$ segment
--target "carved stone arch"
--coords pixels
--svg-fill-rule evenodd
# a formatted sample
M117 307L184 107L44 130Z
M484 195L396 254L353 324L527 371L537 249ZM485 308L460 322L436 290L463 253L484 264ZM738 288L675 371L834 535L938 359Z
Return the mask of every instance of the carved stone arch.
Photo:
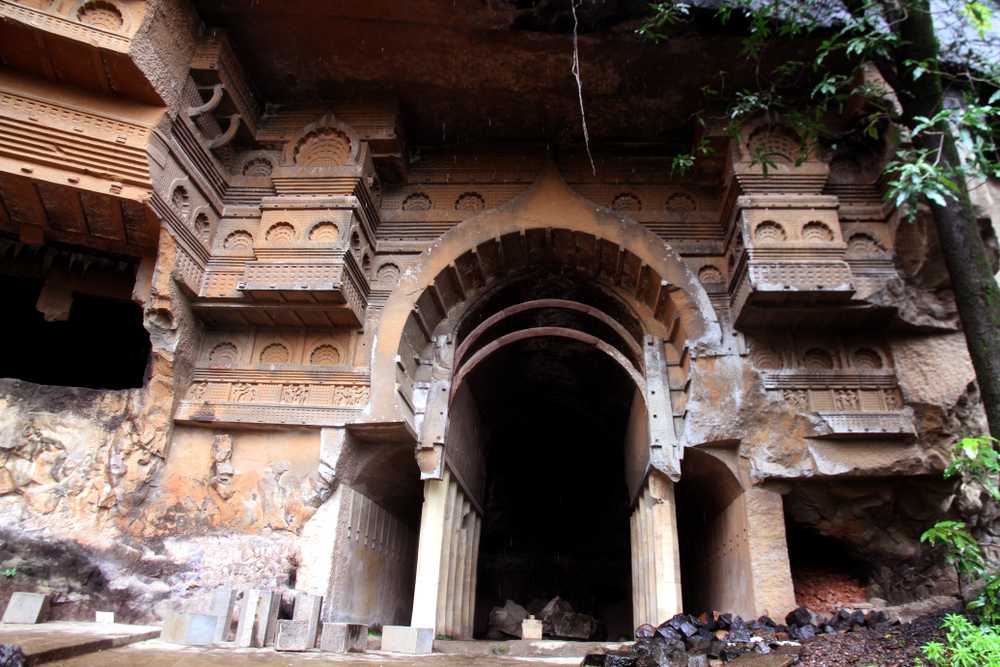
M274 151L256 150L241 154L236 164L235 174L239 176L258 177L270 177L273 171L279 164L280 156Z
M210 244L212 232L217 224L218 220L210 206L206 205L202 205L193 208L187 221L195 235L206 245Z
M309 139L320 135L326 132L339 133L345 137L349 143L345 161L339 165L333 164L323 166L341 166L345 164L359 164L363 161L362 148L362 140L356 131L350 126L338 120L331 114L327 114L318 120L307 125L287 141L283 150L281 164L288 166L297 166L296 157L299 151L304 148Z
M618 212L594 205L567 187L553 166L549 164L532 187L507 203L470 218L450 230L404 272L388 300L375 337L372 370L372 398L362 418L352 428L382 435L389 433L415 438L412 390L415 372L443 320L453 325L478 294L505 275L541 262L558 263L609 287L631 304L643 323L644 332L680 346L696 344L712 349L721 344L721 329L705 289L677 253L652 232Z
M800 161L820 161L817 144L803 141L799 134L788 125L761 117L747 123L741 131L738 149L740 159L748 162L753 160L758 151L762 150L766 152L779 169L793 168Z
M126 34L131 30L133 23L131 13L124 4L113 0L78 0L71 8L69 16L74 20L98 29L118 34Z
M171 180L169 184L161 192L165 204L176 216L179 221L186 224L190 224L194 210L201 206L201 199L194 196L199 191L188 177L180 177Z

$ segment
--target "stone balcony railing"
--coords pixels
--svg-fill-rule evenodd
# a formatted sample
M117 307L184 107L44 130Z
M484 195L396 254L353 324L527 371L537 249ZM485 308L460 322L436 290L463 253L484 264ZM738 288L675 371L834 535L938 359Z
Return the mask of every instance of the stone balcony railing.
M254 301L289 304L324 304L337 307L344 324L357 325L363 323L368 303L369 288L367 279L350 251L342 248L302 248L258 249L256 258L247 262L235 288Z
M821 412L817 415L830 427L830 432L817 437L833 438L896 437L915 437L915 429L912 417L903 411L894 412Z
M758 306L768 306L768 319L780 318L781 311L772 306L787 304L847 304L856 293L850 265L842 259L832 258L801 258L768 252L745 250L737 265L737 271L731 283L730 309L734 320L738 325L748 324L753 318L753 309Z
M769 394L799 411L816 413L829 428L829 432L819 434L818 437L905 437L914 435L913 418L904 408L895 372L892 368L874 369L819 370L815 369L791 369L764 372L764 385Z

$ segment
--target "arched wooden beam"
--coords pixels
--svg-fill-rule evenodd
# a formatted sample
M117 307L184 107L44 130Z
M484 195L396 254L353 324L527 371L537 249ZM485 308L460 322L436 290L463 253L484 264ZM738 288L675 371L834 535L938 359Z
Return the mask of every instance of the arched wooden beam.
M518 304L504 309L489 317L473 329L466 337L456 351L454 362L456 366L460 365L467 351L486 331L499 322L509 317L522 312L539 309L550 308L569 310L580 312L599 320L615 331L634 355L634 363L638 365L642 364L643 354L642 349L628 331L617 321L599 309L575 301L559 299L539 299Z
M229 143L236 135L241 123L241 114L233 114L229 116L229 123L227 129L221 134L210 140L208 146L209 149L215 149L223 146Z
M224 92L224 86L221 82L212 87L212 94L209 100L201 105L189 107L187 111L188 115L193 118L214 110L222 100Z
M466 376L491 354L512 343L530 338L551 337L567 338L591 345L608 355L621 366L637 386L640 395L645 396L645 383L643 375L635 368L624 354L608 343L598 338L580 331L563 327L535 327L510 333L495 339L473 354L465 364L457 368L452 386L451 397L456 396Z

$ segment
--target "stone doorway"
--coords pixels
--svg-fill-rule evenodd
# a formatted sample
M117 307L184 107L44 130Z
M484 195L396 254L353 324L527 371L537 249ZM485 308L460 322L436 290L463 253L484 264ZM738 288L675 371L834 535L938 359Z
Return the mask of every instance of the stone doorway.
M647 576L640 582L633 574L633 562L653 573L657 550L674 547L672 511L665 530L651 531L654 503L646 480L651 442L643 370L650 364L643 346L643 328L620 297L573 272L542 266L494 289L469 308L449 336L442 338L436 361L446 378L429 385L424 424L425 434L440 417L445 442L441 481L426 482L413 624L430 621L430 603L421 617L421 598L435 601L434 626L439 636L486 637L490 609L511 600L535 610L557 595L596 620L590 639L629 637L635 620L634 589L647 601L643 613L658 614L656 577ZM429 569L437 572L437 591L420 591ZM669 583L677 585L676 569L670 566Z
M479 549L475 636L486 636L490 609L510 599L537 613L543 604L557 595L571 604L575 611L595 617L601 624L595 639L616 639L631 632L629 533L629 497L624 474L624 444L634 386L621 368L604 354L579 341L539 337L510 345L494 355L470 376L467 389L475 398L486 467L484 526Z

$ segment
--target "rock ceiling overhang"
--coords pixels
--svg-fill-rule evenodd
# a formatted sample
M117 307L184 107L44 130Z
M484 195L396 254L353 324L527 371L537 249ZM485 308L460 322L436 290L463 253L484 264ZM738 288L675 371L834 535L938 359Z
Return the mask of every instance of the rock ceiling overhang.
M547 26L525 25L524 14L514 3L482 0L455 3L451 0L313 2L308 0L198 0L199 11L207 24L227 30L250 77L265 101L302 103L320 99L381 95L398 98L412 143L432 144L503 140L539 140L575 143L582 137L576 82L571 75L572 38L557 17ZM701 88L724 71L729 83L737 86L754 74L749 64L737 59L740 36L685 34L658 45L642 41L633 33L640 20L634 8L623 11L618 23L608 20L581 34L579 43L587 120L591 136L597 142L666 141L686 150L693 126L689 115L702 106Z

